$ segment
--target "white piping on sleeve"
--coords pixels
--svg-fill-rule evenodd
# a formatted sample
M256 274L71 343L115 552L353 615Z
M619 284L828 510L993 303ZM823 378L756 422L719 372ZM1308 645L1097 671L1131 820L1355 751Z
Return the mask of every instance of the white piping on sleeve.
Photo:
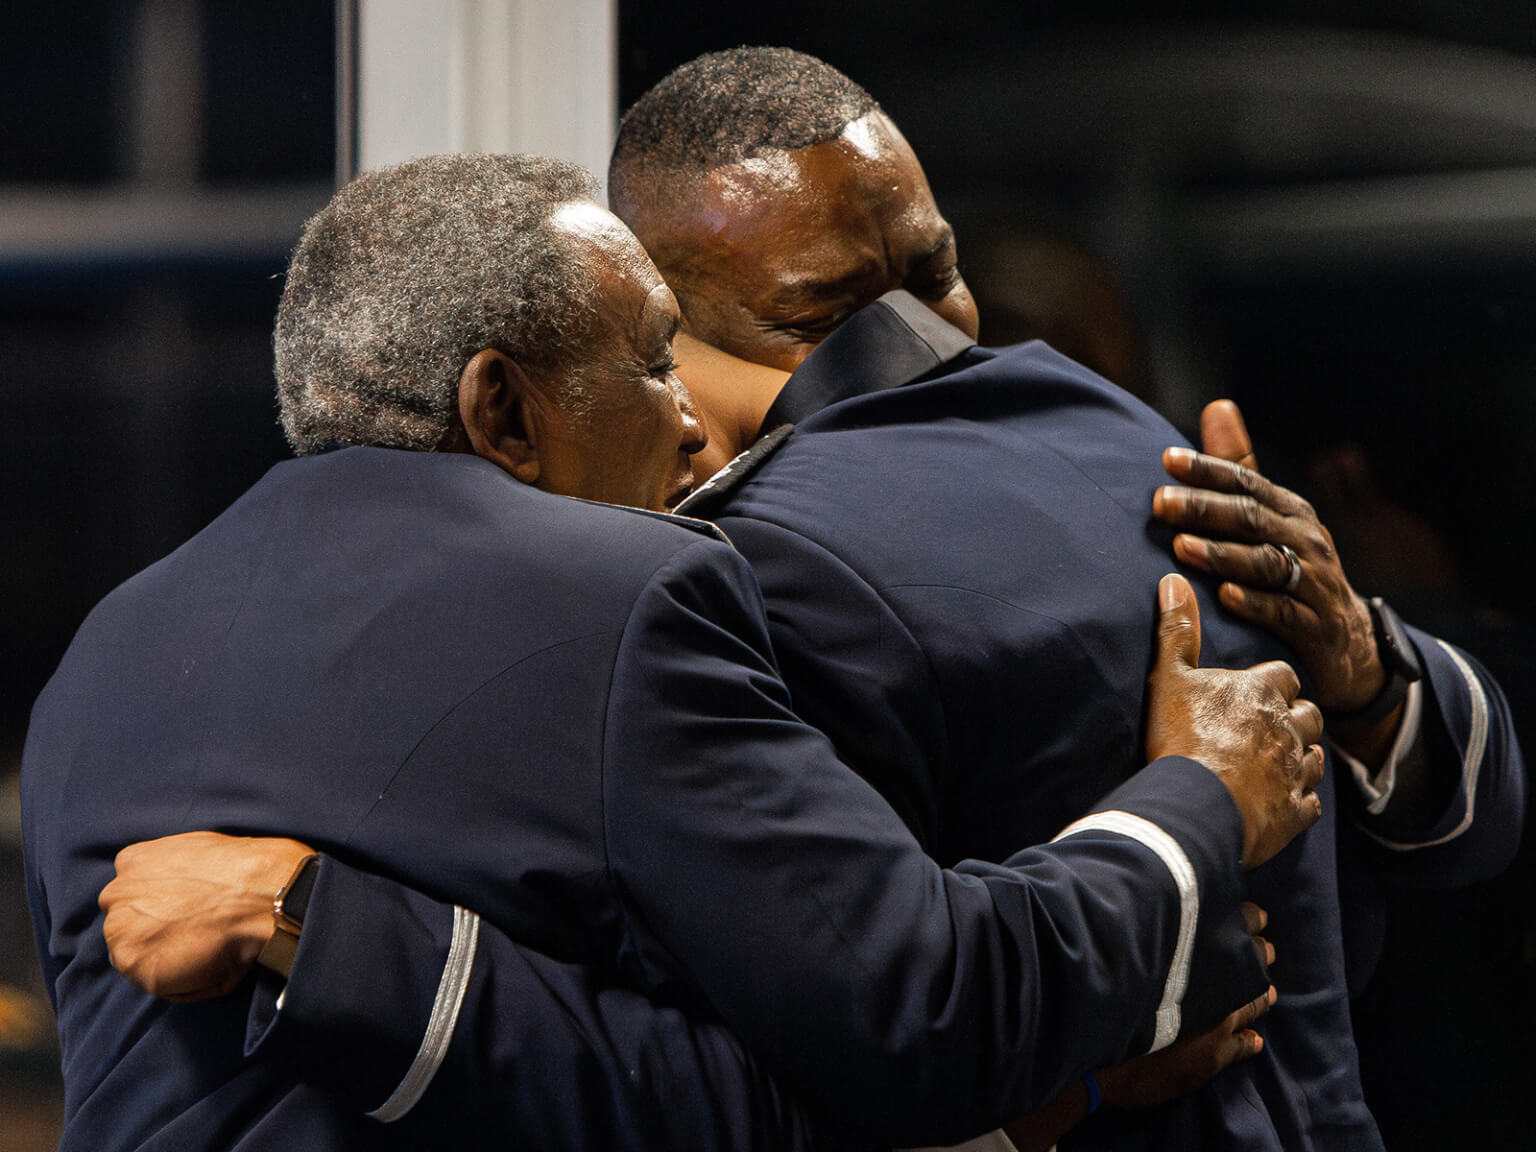
M480 921L478 915L456 906L454 912L452 936L444 968L427 1027L417 1054L405 1076L388 1099L368 1116L383 1123L392 1123L402 1118L416 1105L434 1077L446 1055L472 972Z
M1396 770L1403 757L1417 738L1419 727L1422 722L1423 686L1420 681L1409 684L1398 733L1382 767L1374 774L1360 761L1336 743L1333 748L1337 756L1348 766L1362 796L1368 801L1367 810L1371 815L1379 815L1390 801L1396 782Z
M1390 850L1405 852L1444 844L1462 835L1471 825L1474 819L1476 787L1486 748L1489 729L1489 707L1486 693L1472 669L1458 652L1447 643L1436 640L1460 672L1466 684L1470 698L1471 720L1466 749L1462 761L1462 775L1465 810L1462 818L1454 828L1436 839L1416 842L1400 842L1389 840L1367 830L1367 834Z
M997 1130L961 1144L942 1148L932 1147L906 1150L906 1152L1017 1152L1016 1146L1002 1130Z
M1144 818L1124 811L1113 810L1091 814L1073 823L1056 836L1053 841L1088 831L1106 831L1126 836L1152 850L1167 867L1174 881L1180 900L1179 931L1161 1003L1157 1010L1154 1037L1149 1051L1156 1051L1168 1045L1177 1037L1181 1022L1181 1004L1187 990L1199 910L1199 893L1195 870L1177 840L1159 826Z

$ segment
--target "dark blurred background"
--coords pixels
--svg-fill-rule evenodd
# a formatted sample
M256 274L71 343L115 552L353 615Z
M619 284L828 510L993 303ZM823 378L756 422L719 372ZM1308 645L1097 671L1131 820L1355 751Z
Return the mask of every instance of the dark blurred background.
M784 43L822 56L871 89L910 138L960 236L961 263L981 302L986 343L1040 336L1146 397L1188 430L1205 400L1230 394L1246 409L1264 469L1318 504L1357 586L1479 655L1503 680L1530 748L1533 538L1528 528L1536 476L1528 443L1536 424L1536 25L1527 0L1094 0L921 4L906 0L782 1L769 9L619 0L620 105L697 52L745 43ZM4 623L0 739L0 1152L51 1147L57 1135L57 1056L22 897L14 779L30 704L94 600L204 524L283 453L271 395L268 335L287 253L305 217L326 201L335 171L334 12L324 0L235 5L195 0L65 0L7 5L0 35L0 377L4 382ZM1396 895L1388 964L1358 1007L1368 1089L1392 1148L1528 1146L1535 950L1529 850L1508 877L1468 893Z

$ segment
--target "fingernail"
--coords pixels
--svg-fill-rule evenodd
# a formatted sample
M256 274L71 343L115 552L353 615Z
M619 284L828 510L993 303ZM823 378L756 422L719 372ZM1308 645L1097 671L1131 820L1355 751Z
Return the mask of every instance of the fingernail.
M1169 573L1162 578L1159 585L1159 600L1162 611L1171 611L1185 604L1189 595L1189 586L1183 578L1175 574Z
M1188 460L1193 459L1196 454L1193 450L1187 447L1177 446L1172 446L1166 450L1172 458L1182 460Z

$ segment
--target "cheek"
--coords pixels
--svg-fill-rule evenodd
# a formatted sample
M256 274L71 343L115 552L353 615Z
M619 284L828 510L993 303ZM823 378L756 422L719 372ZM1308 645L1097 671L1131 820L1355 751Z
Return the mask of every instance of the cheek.
M792 371L814 346L799 344L784 333L765 330L759 327L750 308L736 300L712 300L694 301L686 313L687 330L690 335L729 354L752 363Z
M706 334L695 330L692 334L721 351L747 362L791 371L797 359L786 365L784 361L785 349L760 333L726 333L718 332Z
M646 447L644 456L653 472L662 473L672 470L680 450L682 419L674 395L663 385L656 385L647 397L647 402L643 410L634 414L631 426L637 433L644 433Z
M754 331L747 335L738 337L729 344L717 344L721 349L745 361L787 372L793 372L817 347L821 340L807 340L785 333Z

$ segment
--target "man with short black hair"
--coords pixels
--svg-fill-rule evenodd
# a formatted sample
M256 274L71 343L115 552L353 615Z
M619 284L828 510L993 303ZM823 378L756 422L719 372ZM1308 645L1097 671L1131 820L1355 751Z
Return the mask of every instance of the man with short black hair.
M1378 876L1404 882L1465 883L1497 872L1516 850L1524 802L1523 765L1502 693L1469 656L1409 627L1350 589L1326 531L1305 502L1248 471L1192 452L1172 428L1135 399L1038 343L995 352L973 347L979 319L958 267L955 243L909 144L871 96L827 64L789 49L745 48L708 54L681 66L641 98L622 121L609 173L610 203L635 231L678 296L686 333L760 367L744 377L708 349L680 344L680 359L712 440L696 471L751 450L683 507L723 526L762 582L780 666L802 712L894 803L940 861L995 855L1070 818L1080 805L1136 768L1137 721L1152 624L1133 588L1166 563L1167 551L1222 581L1200 581L1208 654L1237 666L1283 651L1214 606L1274 632L1292 645L1329 715L1339 794L1350 816L1338 833ZM1096 1116L1066 1142L1070 1146L1356 1149L1380 1146L1360 1090L1348 1006L1331 803L1326 824L1248 882L1281 957L1264 1053L1159 1113ZM1226 440L1231 460L1248 450L1227 409L1211 410L1211 440ZM1370 967L1372 909L1359 908L1360 958ZM1170 444L1167 469L1194 488L1168 487L1156 460ZM1148 522L1152 509L1182 534Z

